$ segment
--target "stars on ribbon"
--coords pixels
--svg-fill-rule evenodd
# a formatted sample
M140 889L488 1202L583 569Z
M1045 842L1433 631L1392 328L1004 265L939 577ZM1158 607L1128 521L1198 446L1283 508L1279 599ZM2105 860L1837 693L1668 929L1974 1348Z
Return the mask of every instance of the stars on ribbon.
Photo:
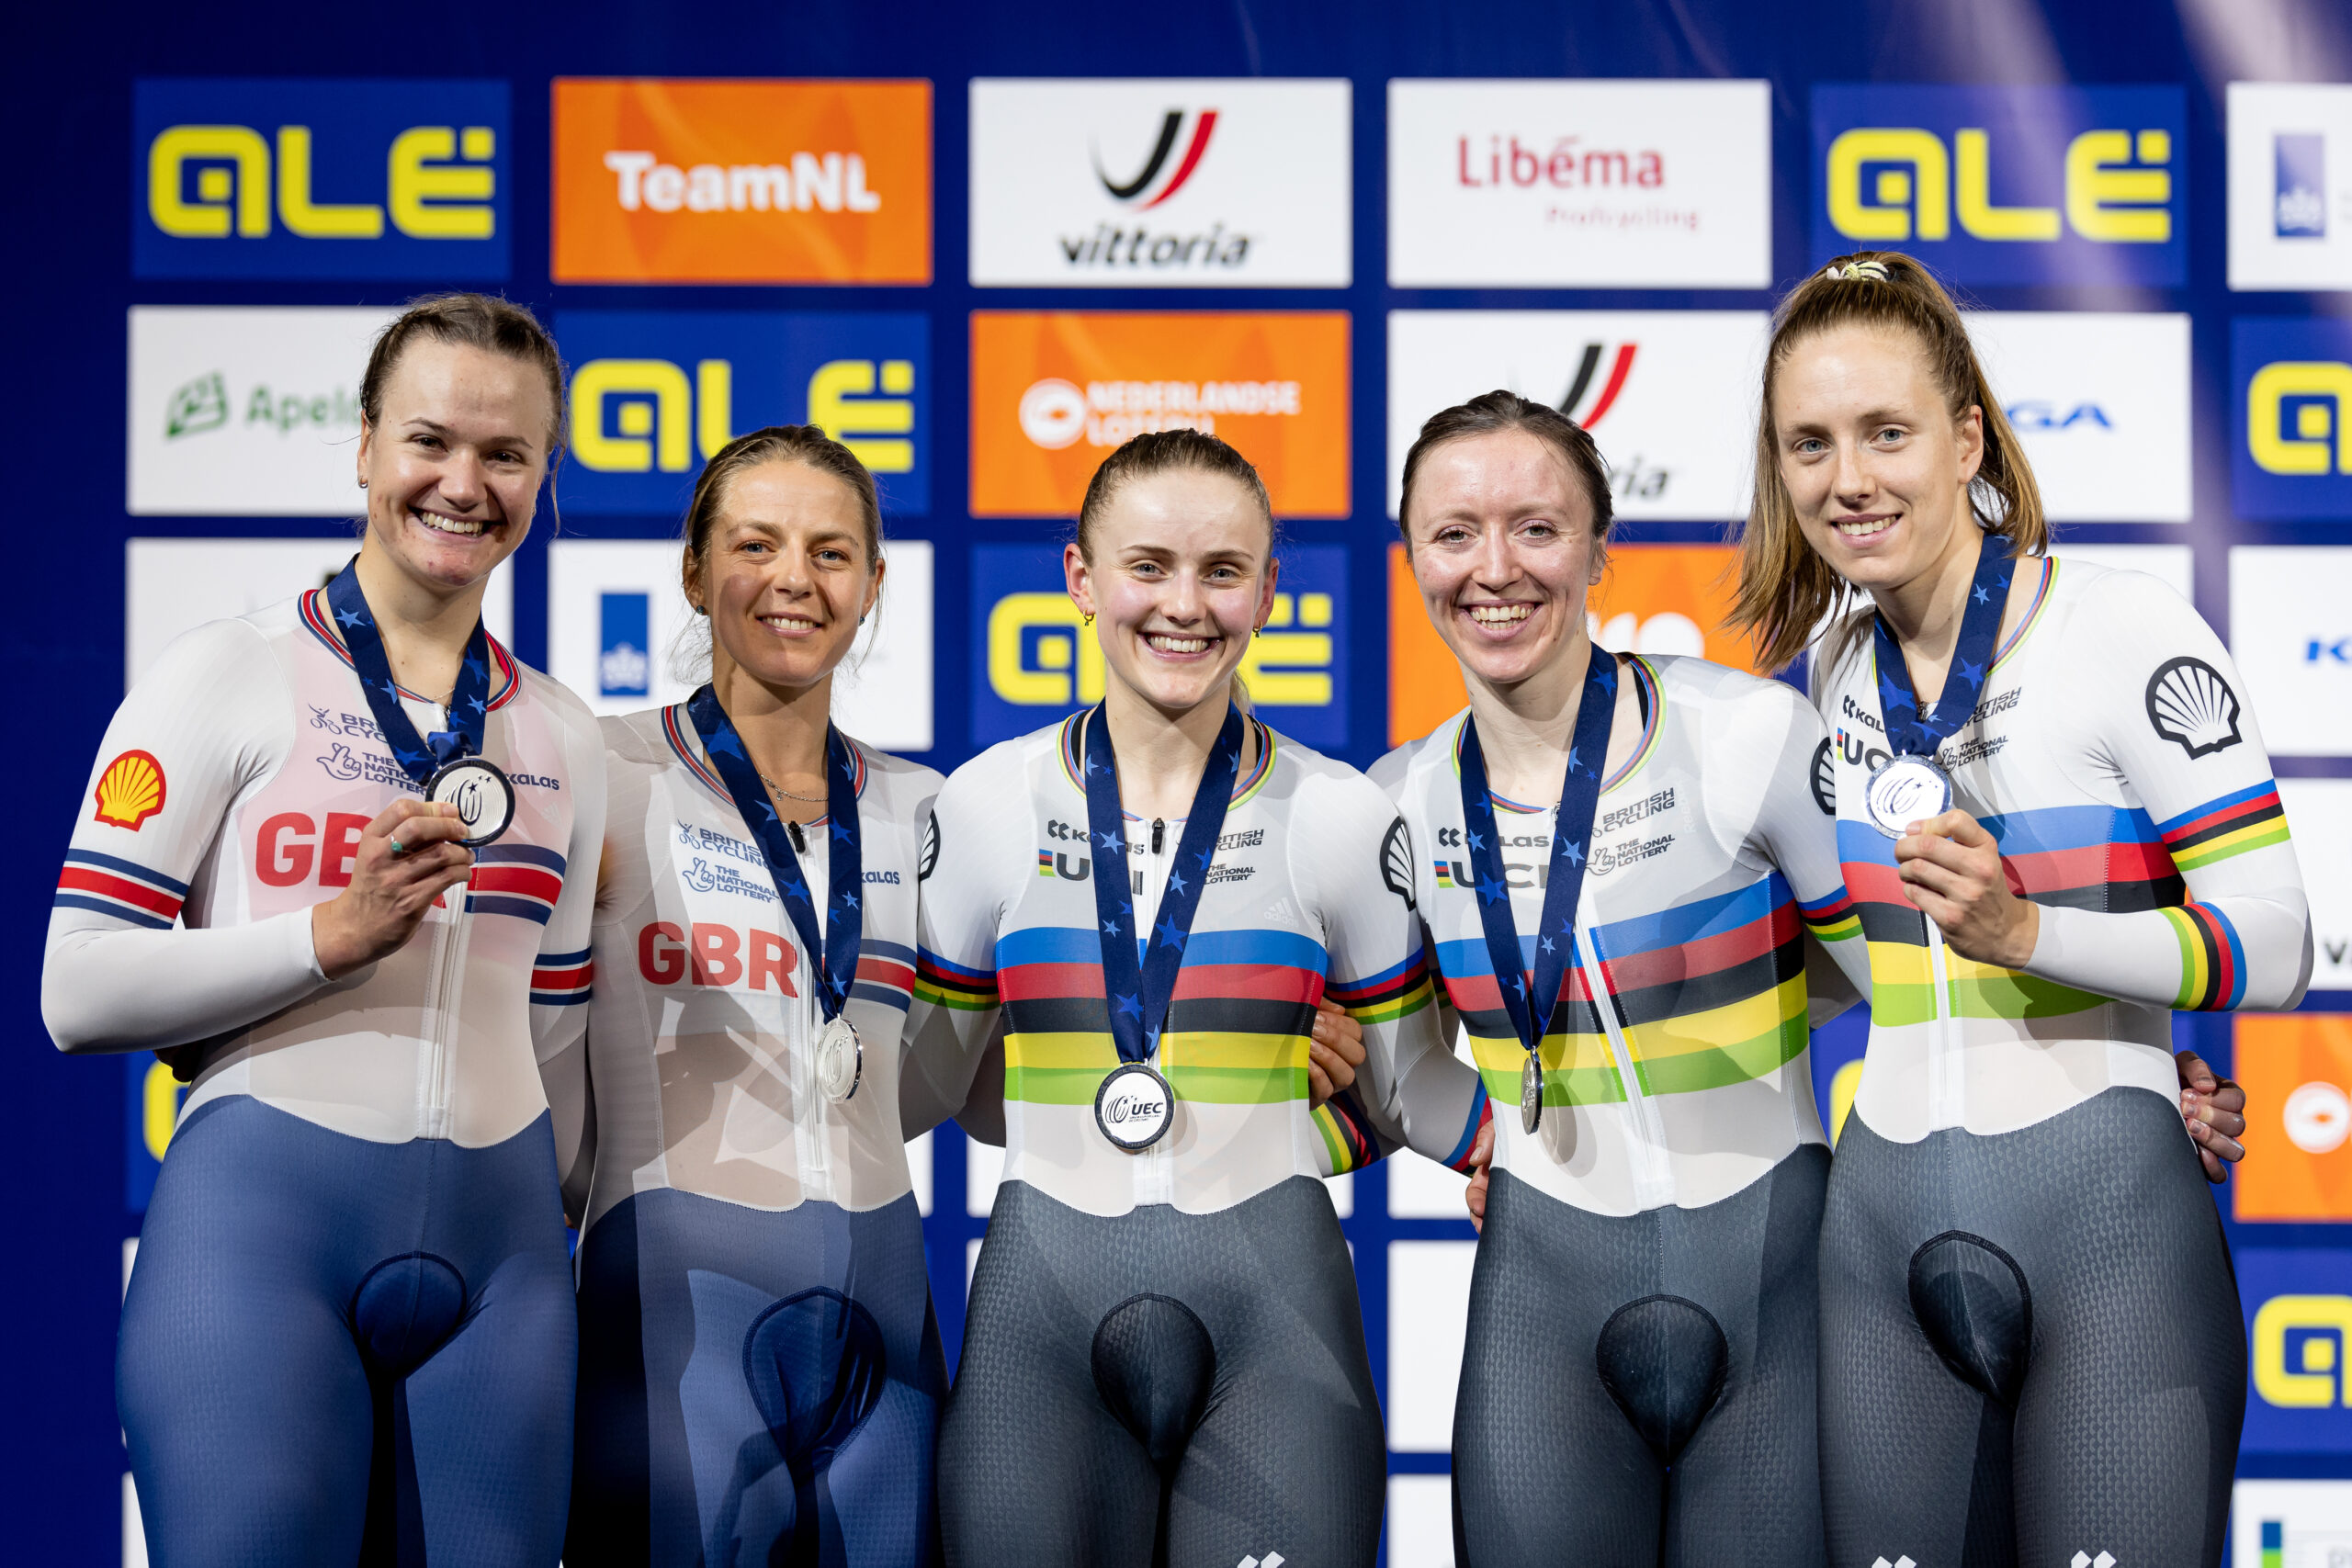
M1589 770L1581 763L1578 750L1572 743L1568 751L1567 771L1572 774L1589 773Z
M781 818L775 807L769 803L763 800L762 808L766 821L781 826Z
M1186 942L1186 933L1175 925L1171 916L1164 915L1161 923L1154 929L1153 936L1155 941L1166 943L1171 949L1181 952Z
M1121 934L1122 928L1119 922L1115 920L1103 920L1102 925L1102 931L1104 935L1117 936Z
M1216 852L1216 847L1214 843L1201 851L1195 858L1197 867L1204 870L1208 867Z
M1539 943L1542 953L1550 953L1556 952L1553 940L1548 936L1539 936Z
M1475 830L1467 830L1467 843L1469 850L1475 853L1483 850L1487 847L1485 842Z
M862 908L859 897L854 891L843 892L842 898L845 907L852 909L856 909Z
M478 658L469 655L463 660L461 668L466 676L481 679L486 682L488 675L487 664Z
M854 836L846 822L836 822L831 826L831 835L834 841L845 843L850 842Z
M1124 850L1124 842L1122 835L1107 832L1098 832L1094 835L1102 851L1116 852Z
M1984 666L1972 663L1964 658L1959 660L1961 679L1972 690L1982 686L1986 671Z
M1142 1017L1142 1010L1139 998L1134 995L1123 994L1116 998L1115 1010L1118 1016L1135 1018L1139 1021Z
M1180 895L1189 891L1189 886L1182 876L1181 872L1176 868L1171 866L1168 875L1168 890Z
M1084 761L1084 773L1090 778L1099 773L1103 771L1103 766L1090 755Z
M1558 851L1561 858L1566 859L1571 866L1581 866L1586 859L1583 841L1569 841L1563 837L1558 842Z
M395 682L388 678L376 683L377 688L396 702L400 701L401 696L401 689Z
M1506 885L1498 878L1481 878L1476 885L1476 891L1481 901L1490 905L1501 902L1506 895Z
M714 755L726 755L742 759L745 755L731 726L722 726L716 734L706 739L707 750Z
M427 765L435 760L432 753L412 751L396 746L392 749L404 769L412 770Z
M809 890L805 881L796 875L790 880L780 884L781 890L787 897L804 901L809 897Z
M1986 586L1980 583L1973 589L1973 598L1974 603L1982 604L1990 604L1990 594Z
M337 613L336 618L345 629L356 628L363 624L365 617L357 612L347 609Z
M486 713L486 703L481 697L477 696L468 700L466 706L478 715Z

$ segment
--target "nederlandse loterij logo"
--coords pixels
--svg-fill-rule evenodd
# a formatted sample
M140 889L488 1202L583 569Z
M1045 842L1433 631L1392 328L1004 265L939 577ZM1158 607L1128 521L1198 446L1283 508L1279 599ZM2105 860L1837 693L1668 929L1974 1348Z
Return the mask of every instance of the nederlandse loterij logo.
M975 284L1342 286L1349 281L1349 85L1343 82L1114 80L1087 82L978 79L971 86L972 279Z
M134 88L133 273L140 277L368 278L498 279L508 273L505 158L509 99L504 83L463 81L346 81L307 79L162 79L141 81Z
M552 276L561 282L924 283L930 282L930 88L928 83L769 80L558 79L554 85Z

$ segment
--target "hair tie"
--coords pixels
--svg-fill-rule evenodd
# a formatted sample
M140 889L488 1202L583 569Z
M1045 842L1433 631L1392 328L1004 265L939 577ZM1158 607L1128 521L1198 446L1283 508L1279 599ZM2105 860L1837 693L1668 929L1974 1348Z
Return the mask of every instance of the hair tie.
M1874 259L1850 262L1842 265L1832 264L1826 269L1825 276L1835 280L1851 280L1865 279L1885 282L1891 281L1889 271L1883 263Z

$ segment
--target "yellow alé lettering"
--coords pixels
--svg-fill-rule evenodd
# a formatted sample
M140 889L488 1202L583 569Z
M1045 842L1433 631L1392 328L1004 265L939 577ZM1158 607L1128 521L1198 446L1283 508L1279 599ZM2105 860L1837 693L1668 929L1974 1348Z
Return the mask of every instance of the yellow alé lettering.
M1065 707L1073 705L1071 670L1076 665L1076 703L1100 702L1104 691L1104 664L1100 644L1082 623L1079 611L1064 592L1023 592L1004 596L990 610L987 639L990 687L1001 700L1021 705ZM1024 633L1034 628L1052 628L1037 637L1035 668L1024 661Z
M312 162L311 127L291 125L277 129L277 196L279 215L289 231L301 237L318 239L376 239L384 229L382 209L373 204L315 204L311 198Z
M2086 131L2071 141L2065 158L2067 218L2075 230L2087 239L2103 242L2163 243L2170 240L2169 186L2169 134L2162 130L2142 130L2136 137L2120 129ZM2136 145L2139 164L2154 166L2132 167Z
M1841 234L1857 241L1905 241L1916 237L1927 241L1947 239L1950 231L1950 169L1948 154L1940 139L1928 130L1907 128L1867 128L1846 130L1832 143L1827 157L1826 178L1830 220ZM1866 164L1908 164L1910 169L1881 169L1871 191L1863 191L1862 174Z
M394 223L407 236L424 239L486 239L494 233L494 168L495 135L490 127L467 127L462 133L448 126L418 126L403 130L393 141L389 153L388 200Z
M619 473L648 472L657 464L663 472L684 472L689 465L689 411L691 395L685 371L671 362L652 359L599 359L582 367L573 377L571 421L573 446L582 464L593 470ZM611 421L615 434L606 428L605 410L608 400L620 402Z
M2061 236L2061 220L2055 209L2027 207L1996 208L1991 200L1988 132L1981 129L1961 129L1955 138L1957 171L1956 201L1960 223L1967 233L1980 240L2053 242Z
M696 427L698 450L706 461L713 457L734 437L731 429L731 362L720 359L699 360L696 369Z
M914 468L914 444L908 439L872 439L877 436L903 436L914 428L914 407L908 395L913 390L914 372L910 360L885 360L879 367L879 390L893 396L874 397L877 383L876 363L862 359L843 359L825 363L812 375L808 387L808 421L848 447L871 470L877 473L907 473Z
M1249 642L1238 670L1254 701L1272 705L1321 706L1332 701L1333 640L1327 631L1290 631L1291 626L1329 627L1333 622L1332 600L1329 594L1276 592L1264 631Z
M2320 475L2330 471L2352 475L2352 365L2337 362L2284 362L2266 365L2252 378L2248 391L2247 423L2249 452L2257 465L2267 471L2283 475ZM2300 407L2294 434L2283 431L2283 403L2290 396L2317 399Z
M162 1160L175 1127L182 1089L170 1066L159 1060L150 1063L142 1080L141 1109L142 1141L149 1156L158 1161Z
M233 190L236 234L244 238L264 238L270 232L270 152L265 139L248 127L220 125L189 125L168 128L150 146L148 199L150 218L164 233L187 238L226 238L232 228L231 201ZM192 162L209 164L198 172L196 200L187 200L183 190L186 165Z
M2352 1338L2352 1295L2286 1295L2271 1298L2257 1312L2252 1330L2252 1378L2258 1394L2272 1405L2286 1408L2326 1408L2341 1404L2352 1407L2352 1370L2345 1366L2344 1348ZM2288 1336L2291 1330L2312 1330L2300 1343L2294 1367L2288 1362Z

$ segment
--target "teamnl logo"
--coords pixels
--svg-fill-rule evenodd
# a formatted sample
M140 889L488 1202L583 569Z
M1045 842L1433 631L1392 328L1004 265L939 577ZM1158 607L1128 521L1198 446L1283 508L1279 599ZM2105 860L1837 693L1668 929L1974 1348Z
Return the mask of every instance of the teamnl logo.
M977 284L1344 285L1349 281L1349 85L1343 82L1182 81L1045 82L983 79L972 83L972 281Z
M983 746L1034 731L1073 708L1102 701L1107 675L1097 631L1086 626L1064 587L1061 550L1056 547L981 545L973 549L973 624L980 645L973 668L973 743ZM1307 744L1330 750L1346 744L1346 550L1337 546L1306 546L1282 550L1277 593L1265 628L1250 640L1238 671L1254 706L1270 726Z
M876 478L886 510L917 515L928 511L928 321L914 313L591 311L559 312L555 331L574 362L571 392L571 440L575 467L564 480L562 503L584 513L673 515L683 509L695 471L738 434L773 424L813 423L847 446Z
M2252 318L2232 322L2232 366L2238 438L2233 455L2233 505L2239 515L2255 520L2352 519L2352 322L2329 319Z
M1818 257L1883 246L1905 249L1962 284L2120 283L2177 285L2187 282L2187 143L2184 96L2177 87L1940 87L1908 85L1816 86L1812 102L1817 194L1811 237Z
M504 278L509 271L504 153L508 141L508 89L503 82L197 79L140 81L134 90L133 273L141 277Z

